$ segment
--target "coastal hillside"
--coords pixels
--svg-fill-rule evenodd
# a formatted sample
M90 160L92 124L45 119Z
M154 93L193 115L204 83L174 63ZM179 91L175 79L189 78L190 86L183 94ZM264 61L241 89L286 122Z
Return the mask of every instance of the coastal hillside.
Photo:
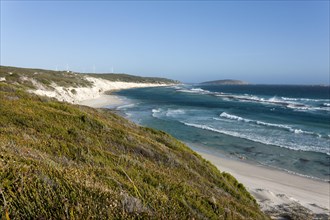
M226 79L224 80L220 80L210 81L200 83L202 84L210 84L214 85L212 84L217 85L246 85L250 83L244 81L238 80Z
M178 81L164 78L152 77L145 77L137 76L126 74L110 73L102 74L81 73L69 71L58 71L41 69L27 68L23 68L7 66L0 66L0 81L6 81L10 83L19 83L29 88L36 88L36 82L47 88L51 86L51 84L56 84L59 86L67 87L71 87L92 86L92 82L86 79L86 77L91 77L105 79L111 81L123 82L140 83L168 84L174 84L181 83Z
M128 82L143 83L148 83L163 84L161 83L170 84L177 84L181 82L174 80L164 78L154 77L144 77L126 74L120 73L103 73L101 74L83 74L93 77L100 78L112 81Z
M230 174L218 171L216 167L205 160L182 143L163 132L136 125L108 110L85 107L62 102L28 93L21 86L0 82L0 214L5 219L134 219L138 218L151 219L268 219L261 211L253 197L247 192L243 185L237 182ZM86 83L83 79L78 83Z
M112 90L127 88L163 86L178 84L178 81L163 78L143 77L124 74L85 74L68 71L58 71L39 69L22 68L5 66L0 66L0 81L6 82L6 83L18 85L29 92L44 96L53 97L60 101L78 104L85 100L94 99L99 97L107 91Z

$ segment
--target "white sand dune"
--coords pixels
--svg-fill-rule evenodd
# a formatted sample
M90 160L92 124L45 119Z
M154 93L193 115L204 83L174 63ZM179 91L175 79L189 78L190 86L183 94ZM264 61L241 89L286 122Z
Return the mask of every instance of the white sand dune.
M114 95L101 95L97 98L89 99L79 102L80 105L83 105L96 108L107 107L114 107L122 105L124 103L121 99Z
M95 107L102 107L102 103L96 103L93 106L93 102L98 102L91 99L97 99L105 105L110 102L115 101L114 97L111 101L109 97L104 96L104 92L114 90L134 88L145 87L168 86L170 84L164 84L142 83L125 82L111 81L107 80L93 77L85 77L88 81L92 82L93 86L91 87L80 87L76 88L72 87L62 87L55 84L54 83L51 85L52 89L45 89L40 83L40 85L35 81L31 80L34 86L39 89L29 91L38 95L51 97L55 98L60 101L63 101L71 103L78 104L84 103L85 105L89 105ZM106 104L105 99L108 99Z

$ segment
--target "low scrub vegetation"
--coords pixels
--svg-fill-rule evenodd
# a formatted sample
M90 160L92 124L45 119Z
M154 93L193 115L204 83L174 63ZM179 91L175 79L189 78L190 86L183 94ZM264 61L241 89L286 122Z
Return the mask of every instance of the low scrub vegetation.
M161 84L159 83L172 84L176 84L180 82L178 81L164 78L152 77L143 77L126 74L118 74L113 73L109 74L87 74L90 76L94 77L101 78L112 81L130 82L145 83L154 83Z
M253 197L230 174L220 172L211 164L180 142L164 132L136 125L108 110L91 108L63 103L47 98L28 94L17 86L0 83L0 215L5 219L137 219L143 218L152 219L268 219L260 210Z
M131 82L140 83L154 83L161 84L159 83L171 84L180 82L164 78L150 77L144 77L136 76L125 74L87 74L77 73L69 71L58 71L39 69L23 68L4 66L0 66L0 78L5 80L7 83L19 85L25 88L30 89L48 89L52 90L53 86L72 87L91 87L93 84L84 77L92 77L105 79L111 81ZM71 92L74 93L75 89Z
M21 68L16 67L0 66L0 77L6 78L6 82L14 84L18 84L25 87L33 89L37 89L40 85L47 88L53 83L59 86L68 87L88 87L92 86L92 83L84 78L83 75L71 72L63 71L56 71L39 69Z

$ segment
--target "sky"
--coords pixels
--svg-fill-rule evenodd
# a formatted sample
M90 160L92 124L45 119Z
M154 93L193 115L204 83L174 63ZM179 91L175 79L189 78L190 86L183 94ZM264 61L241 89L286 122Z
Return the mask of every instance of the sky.
M329 1L175 1L5 1L1 0L1 65L59 70L68 69L79 72L113 72L127 73L135 75L164 77L192 83L220 79L237 79L255 83L278 84L329 84Z

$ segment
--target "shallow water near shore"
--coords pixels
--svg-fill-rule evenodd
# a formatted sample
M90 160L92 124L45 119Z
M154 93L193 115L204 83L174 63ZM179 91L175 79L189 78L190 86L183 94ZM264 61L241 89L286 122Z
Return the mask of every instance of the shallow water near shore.
M116 108L126 113L127 117L139 124L166 131L178 139L196 146L203 146L204 150L254 162L300 175L329 182L330 170L330 101L329 86L278 86L256 85L232 86L194 85L182 85L170 87L129 89L116 92L115 94L129 99L131 103Z

